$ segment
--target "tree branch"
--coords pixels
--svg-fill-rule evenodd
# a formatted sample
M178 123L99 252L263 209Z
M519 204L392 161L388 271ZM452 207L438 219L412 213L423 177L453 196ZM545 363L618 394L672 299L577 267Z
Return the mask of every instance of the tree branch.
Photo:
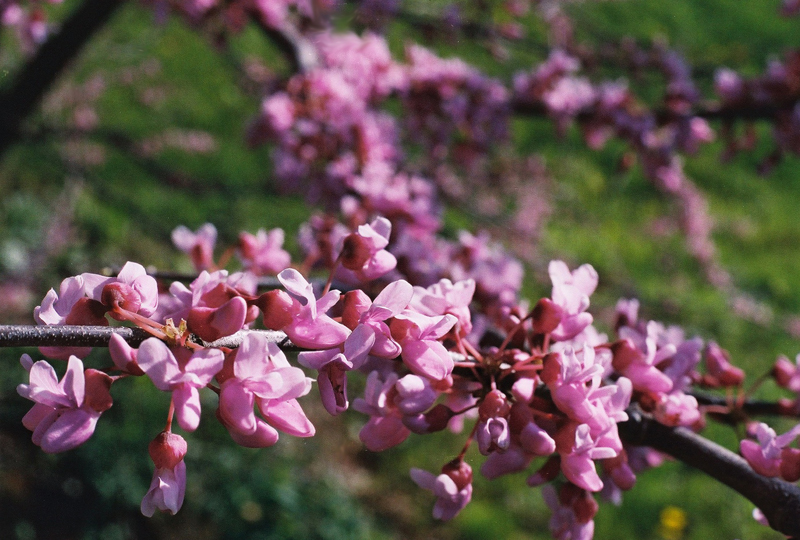
M663 425L643 415L637 411L629 412L630 419L618 425L621 438L629 444L652 447L700 470L738 492L758 507L767 519L772 528L789 536L800 537L800 487L776 478L768 478L755 472L741 456L708 440L686 428L680 427L671 428Z
M0 95L0 157L18 140L23 122L38 106L46 92L68 64L80 51L85 44L105 25L116 10L123 4L125 0L86 0L66 20L58 33L49 38L37 51L35 55L22 69L10 87Z

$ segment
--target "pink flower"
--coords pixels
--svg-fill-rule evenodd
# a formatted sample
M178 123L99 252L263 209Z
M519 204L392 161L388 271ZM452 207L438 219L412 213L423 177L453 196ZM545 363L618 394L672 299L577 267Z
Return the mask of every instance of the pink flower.
M589 306L589 297L594 291L598 283L598 275L591 265L585 264L571 273L563 261L551 261L549 265L549 273L553 284L552 297L553 301L562 308L563 312L561 322L551 334L551 339L558 341L566 341L578 334L593 321L593 317L585 311Z
M391 324L392 335L400 344L402 348L401 356L404 362L414 373L425 376L434 380L442 380L450 375L454 366L453 360L449 353L438 339L447 334L457 321L456 317L448 314L440 317L430 317L408 310L396 315Z
M766 424L759 422L755 433L758 443L745 439L740 442L740 450L743 456L755 471L765 476L774 477L781 475L785 449L800 435L800 424L780 436L776 436L776 432Z
M357 232L344 237L339 257L342 265L336 272L336 277L346 282L353 283L367 282L379 278L395 268L397 261L394 255L383 249L388 245L391 232L391 222L386 218L378 217L370 224L359 225Z
M81 275L84 282L84 288L86 296L93 300L99 301L109 309L121 308L129 312L147 317L151 316L156 310L158 306L158 287L155 278L148 275L144 267L140 264L128 261L122 268L116 278L112 278L96 274L86 273Z
M156 509L175 515L181 507L184 499L186 483L186 467L183 459L187 450L186 441L179 435L166 431L159 434L149 445L149 453L155 465L155 469L151 485L141 504L141 513L147 517L152 517Z
M323 404L328 412L332 415L337 415L347 409L348 403L346 392L346 372L360 367L365 361L375 341L375 332L369 327L365 325L360 325L350 334L340 348L320 351L303 351L298 356L298 362L307 367L318 370L319 374L317 381Z
M345 302L344 313L342 318L345 325L354 329L363 327L374 334L374 343L368 354L384 358L393 359L401 353L402 348L392 337L390 328L385 321L399 314L408 306L413 294L413 290L410 284L403 280L398 280L386 286L372 302L361 290L351 291L345 295Z
M354 403L354 409L358 411L371 416L370 420L363 426L359 433L359 437L368 449L374 452L382 451L402 443L410 433L409 429L403 424L401 412L394 402L395 386L398 381L397 373L391 372L384 377L377 371L373 371L368 375L363 398L357 398Z
M248 447L262 447L274 444L279 437L275 428L296 436L307 437L314 435L314 428L295 399L307 395L311 387L311 381L300 368L290 366L283 353L276 344L267 342L266 337L256 333L249 333L236 351L232 365L232 378L220 373L217 379L222 379L218 415L236 442ZM254 406L258 407L263 420L255 415Z
M463 336L468 335L472 330L471 314L469 307L475 292L476 284L474 279L458 281L454 284L448 279L442 279L437 283L430 286L426 289L418 286L414 287L414 295L410 305L419 312L425 315L432 316L450 314L457 317L459 332Z
M445 521L452 519L470 502L472 493L472 468L462 460L455 460L442 467L441 473L437 476L425 470L414 468L410 469L410 474L415 483L424 489L432 491L437 498L433 511L433 517Z
M206 270L214 267L213 254L214 246L217 239L217 231L214 225L210 223L205 223L195 233L183 225L175 228L172 232L172 240L176 247L189 255L196 270L199 271Z
M593 539L594 527L593 518L599 508L597 504L588 492L566 483L561 489L560 493L556 494L555 488L550 485L543 487L542 493L546 503L553 512L549 525L550 531L554 538L558 540L589 540Z
M186 320L188 329L202 339L211 342L222 337L231 335L243 328L248 316L248 306L239 289L245 289L245 295L251 292L242 272L228 276L228 271L220 270L210 273L203 270L188 288L180 282L173 282L170 287L171 299L168 303L162 303L162 308L156 316L160 321L170 318L174 321Z
M800 392L800 354L796 356L794 365L783 355L779 356L773 368L773 375L778 385L793 392Z
M601 491L603 484L596 471L594 460L611 458L616 456L618 452L612 448L601 446L601 438L593 439L590 433L590 427L586 424L581 424L574 428L574 438L570 448L566 451L560 448L561 460L561 468L566 478L576 485L589 491Z
M91 369L84 371L82 361L75 356L69 357L67 370L62 380L58 381L55 371L46 361L39 361L34 364L29 355L22 355L21 363L29 373L29 384L21 384L16 388L20 395L35 402L34 406L23 418L23 425L33 432L32 441L46 452L53 453L69 450L78 446L87 440L93 433L100 414L112 406L112 400L109 390L112 380L107 374Z
M284 231L278 227L268 232L260 228L256 235L243 232L239 234L239 254L245 268L258 275L274 275L289 266L291 262L290 254L282 248L284 241Z
M105 316L107 309L99 302L85 298L84 287L84 280L82 276L67 277L61 282L58 294L54 289L50 289L40 305L34 308L34 317L38 325L64 325L68 324L83 325L108 325L108 321ZM88 355L91 351L91 347L40 347L40 351L46 356L66 361L72 355L82 358Z
M292 319L290 323L282 328L293 342L300 347L312 349L328 348L335 347L343 343L350 333L349 329L325 314L331 307L339 301L340 294L337 290L330 291L319 299L315 297L311 284L296 270L290 268L283 271L277 276L293 299L293 303L290 309Z
M140 367L158 389L171 392L175 407L176 417L179 425L186 431L194 431L199 424L201 408L198 390L206 386L223 367L224 355L220 349L203 349L193 353L187 349L171 349L161 341L155 338L149 338L142 343L138 350L137 361Z

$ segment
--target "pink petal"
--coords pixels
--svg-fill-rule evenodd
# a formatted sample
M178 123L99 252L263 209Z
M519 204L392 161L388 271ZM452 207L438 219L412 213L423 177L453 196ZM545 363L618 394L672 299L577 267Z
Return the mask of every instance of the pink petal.
M369 421L363 426L359 433L359 438L370 451L379 452L393 447L403 442L411 432L402 424L400 418L393 416L387 416L385 417L371 417ZM412 472L412 478L417 481ZM425 487L418 483L421 487Z
M192 355L184 368L184 372L194 374L197 378L201 386L208 384L213 378L223 367L225 356L221 350L217 349L203 349L196 352Z
M43 434L40 445L46 453L55 453L70 450L87 441L93 433L100 415L90 413L82 409L73 409L63 412L57 420Z
M155 338L148 338L139 346L137 357L137 362L139 366L152 381L157 388L163 391L169 391L171 385L175 380L179 379L182 373L176 359L165 343Z
M175 407L175 415L180 427L186 431L193 431L199 426L201 408L200 404L199 393L197 389L187 384L181 384L173 390L172 394Z
M228 430L234 442L241 446L249 448L262 448L274 445L277 441L279 437L278 432L271 426L259 418L256 418L257 427L255 432L251 435L243 435L237 432Z
M280 430L291 435L301 437L312 437L315 433L315 428L302 409L299 403L294 399L283 401L271 401L258 404L260 412L271 425Z
M254 410L255 399L253 393L247 390L238 381L232 380L222 385L219 400L219 413L224 423L228 426L229 430L232 429L243 435L252 435L256 430L256 421Z
M420 374L435 380L441 380L450 375L454 366L454 362L447 351L441 343L433 341L411 341L409 340L403 343L403 350L401 354L403 360L413 372Z

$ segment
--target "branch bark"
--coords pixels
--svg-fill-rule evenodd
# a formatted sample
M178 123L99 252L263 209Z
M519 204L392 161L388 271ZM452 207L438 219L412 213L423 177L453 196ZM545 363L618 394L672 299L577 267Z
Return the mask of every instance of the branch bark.
M698 469L735 490L749 500L760 509L773 529L792 537L800 537L800 487L776 478L767 478L755 472L741 456L683 427L667 427L635 411L629 411L630 419L618 425L621 438L629 444L652 447Z
M66 20L58 33L53 35L39 48L34 56L21 70L10 87L0 95L0 158L18 140L23 123L39 104L46 92L73 58L77 56L83 47L108 21L125 0L86 0Z

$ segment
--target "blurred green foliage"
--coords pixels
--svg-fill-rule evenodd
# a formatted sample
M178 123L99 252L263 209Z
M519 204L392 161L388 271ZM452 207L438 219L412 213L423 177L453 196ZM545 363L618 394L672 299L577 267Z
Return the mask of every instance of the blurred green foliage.
M164 269L189 270L188 261L169 246L169 233L177 225L217 224L222 245L234 242L239 231L280 226L287 230L288 247L298 254L292 232L313 212L299 199L277 195L272 183L268 148L247 148L242 139L248 121L258 109L260 92L245 75L249 65L263 66L266 82L286 75L287 63L258 31L249 27L223 49L174 18L156 25L150 11L128 4L71 67L43 113L34 118L34 135L11 151L0 165L0 274L21 279L33 290L28 309L65 276L135 260ZM461 438L445 434L413 439L379 456L363 450L356 436L363 417L355 412L331 420L311 395L303 401L320 433L310 440L282 436L275 448L255 451L237 447L212 417L215 397L211 394L200 430L188 436L189 486L184 507L177 516L141 517L137 508L152 475L146 444L162 428L167 399L142 380L124 381L112 388L117 405L103 415L93 440L73 452L49 457L34 447L19 422L29 405L14 392L25 373L17 361L22 350L0 350L3 372L0 378L0 538L80 538L95 539L173 538L218 539L485 538L546 539L549 514L538 491L526 488L523 474L488 482L477 474L481 458L474 454L475 492L473 503L453 522L441 525L430 518L433 497L415 487L406 473L412 465L434 471L460 450ZM798 340L778 324L762 326L738 317L723 294L706 282L677 230L657 226L678 210L645 180L637 166L624 172L617 167L625 148L613 142L600 152L589 152L575 130L559 138L548 120L524 118L513 121L515 151L542 155L553 178L552 214L526 282L526 296L534 299L549 292L545 269L551 257L595 265L602 281L591 308L600 326L607 329L617 297L639 297L644 316L683 325L689 333L718 341L753 380L769 369L777 354L796 355ZM687 162L687 171L709 201L720 259L740 289L773 310L776 321L800 311L800 234L796 208L800 200L797 158L789 157L764 178L756 174L757 165L771 149L766 141L753 151L721 164L722 143L709 144ZM661 38L682 51L697 68L702 88L710 90L714 66L725 65L751 75L761 72L769 58L795 42L797 19L781 20L777 2L636 0L578 3L569 7L579 39L595 44L629 35L644 43ZM681 539L780 538L750 518L751 505L726 488L676 463L645 473L619 507L604 503L597 518L596 538L665 538L658 529L661 512L670 505L684 510L688 523ZM99 123L84 142L103 146L104 160L90 167L64 149L72 137L65 129L57 92L83 84L101 76L106 90L96 99ZM498 63L480 42L459 41L436 46L441 55L458 55L502 80L544 58L546 39L541 21L531 14L524 19L529 34L521 44L508 44L509 60ZM137 150L136 142L174 128L210 132L217 151L194 155L173 148L148 157ZM0 86L11 80L19 60L7 32L0 37ZM388 30L392 48L399 57L405 42L427 39L416 27L399 21ZM452 208L446 214L448 230L471 226L473 216ZM728 428L712 427L709 436L733 449L738 435ZM645 96L657 95L658 76L631 82ZM95 351L88 364L104 366L104 351ZM9 314L0 306L1 322L26 322ZM614 68L599 68L596 77L617 77ZM774 398L777 394L768 384L756 395ZM51 239L53 227L67 236L59 242Z

